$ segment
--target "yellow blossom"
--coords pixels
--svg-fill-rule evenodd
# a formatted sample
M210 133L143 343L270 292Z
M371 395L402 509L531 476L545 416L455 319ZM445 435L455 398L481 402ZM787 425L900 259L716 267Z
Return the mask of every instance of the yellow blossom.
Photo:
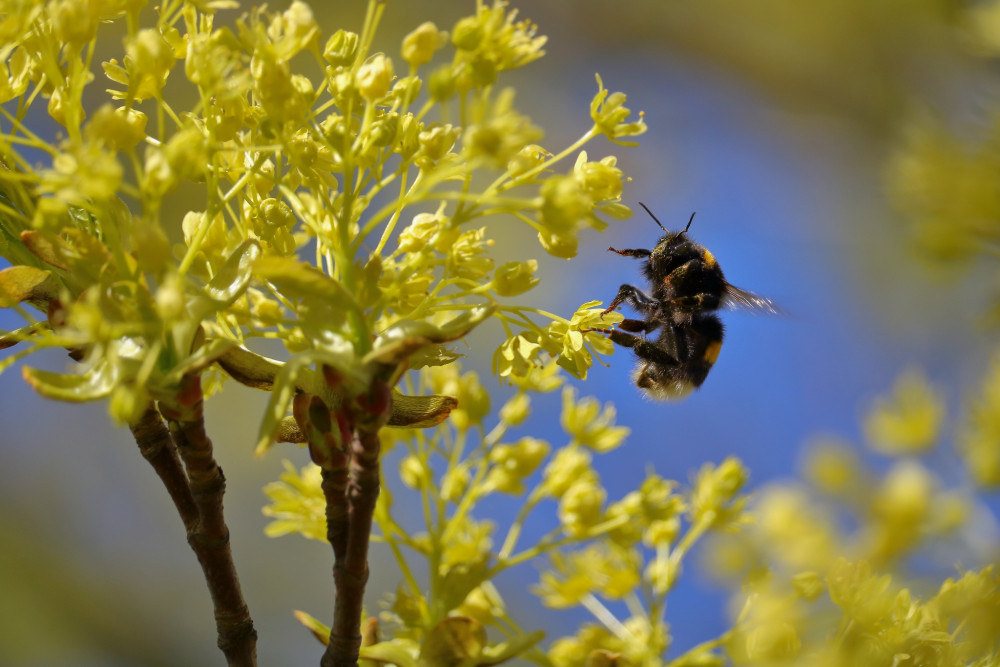
M578 401L574 390L568 387L563 390L563 402L561 418L562 427L573 441L601 453L610 451L620 446L629 433L631 429L614 425L616 412L612 404L606 404L602 407L594 397L586 397Z
M558 514L563 530L568 534L575 537L583 537L601 518L601 512L606 493L595 476L591 477L584 477L572 483L562 495L560 499Z
M920 452L931 448L937 441L945 413L942 400L920 372L910 371L902 375L897 381L890 397L878 399L865 421L865 433L872 448L887 454L899 454Z
M321 487L321 472L318 466L307 464L299 473L289 461L283 461L285 471L280 477L280 481L270 483L263 489L271 503L263 508L263 515L274 518L265 528L265 534L272 538L291 533L298 533L308 538L325 541L327 537L326 532L325 500Z
M447 33L438 30L434 23L429 21L423 23L403 38L402 53L403 58L413 69L430 61L436 51L444 45Z
M739 518L747 500L737 495L748 479L748 471L736 457L728 457L720 465L705 464L698 473L691 495L690 509L695 521L705 521L712 525L723 525Z
M557 451L544 470L544 478L542 488L543 492L555 498L561 498L575 482L586 479L596 480L596 474L591 467L591 456L589 452L578 447L563 447Z
M977 484L993 488L1000 485L1000 353L995 353L987 369L980 390L969 400L963 425L959 432L956 446L970 475Z

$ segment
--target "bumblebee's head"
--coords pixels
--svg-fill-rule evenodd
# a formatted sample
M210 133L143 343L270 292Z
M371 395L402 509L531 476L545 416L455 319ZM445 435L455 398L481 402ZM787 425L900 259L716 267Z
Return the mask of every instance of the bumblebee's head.
M696 212L693 212L686 226L682 231L676 232L671 232L665 228L662 224L644 203L640 202L639 203L665 234L658 242L656 248L662 253L667 253L675 248L688 241L686 235L692 223Z

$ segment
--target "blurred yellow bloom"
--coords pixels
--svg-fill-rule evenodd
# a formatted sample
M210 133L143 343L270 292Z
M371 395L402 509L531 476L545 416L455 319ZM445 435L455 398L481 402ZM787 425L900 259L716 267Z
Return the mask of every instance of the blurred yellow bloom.
M601 518L603 505L606 495L605 490L601 487L595 473L592 477L584 477L572 483L560 499L558 514L562 528L569 535L576 537L583 537L591 527L598 523Z
M896 455L921 452L930 449L938 440L945 415L945 409L941 398L929 383L924 375L918 371L909 371L899 377L890 396L878 398L865 420L864 427L867 440L873 448L885 454Z
M501 420L512 426L518 425L525 421L531 414L531 403L530 394L523 392L519 392L509 399L501 408L499 413Z
M327 529L325 511L326 502L321 487L321 472L319 467L309 463L299 471L286 459L283 463L285 470L280 477L280 481L268 483L263 489L271 502L262 509L263 514L274 519L265 528L265 534L271 538L291 533L298 533L308 538L325 541Z
M484 564L489 557L493 545L492 536L496 529L496 525L490 521L479 521L466 517L457 528L450 532L451 537L444 546L440 567L440 573L443 577L454 567L470 567L475 564Z
M433 22L428 21L423 23L404 37L401 50L403 58L413 69L425 64L433 58L434 53L446 43L447 33L439 30Z
M550 446L544 441L526 436L513 445L505 444L496 445L489 451L488 459L493 465L484 483L484 492L495 491L511 494L520 494L525 491L524 479L536 469L548 454Z
M573 443L577 443L601 453L607 452L620 446L629 433L631 429L614 425L616 413L613 405L609 403L602 407L594 397L586 397L577 401L575 390L568 387L563 390L563 404L561 418L562 427L571 438Z
M831 437L823 437L813 442L806 450L804 461L801 467L805 480L819 491L835 498L848 500L857 497L865 480L865 471L859 457L848 444Z
M928 470L915 461L904 460L899 462L889 471L877 492L872 505L873 521L869 529L868 556L874 564L882 564L905 552L921 538L931 510L936 481Z
M771 485L764 489L753 507L756 524L760 532L760 538L775 561L791 571L807 569L827 570L840 549L837 530L831 518L811 501L803 489L793 486Z
M579 551L570 553L552 552L551 561L553 569L542 573L538 584L533 591L542 598L542 603L549 607L562 608L576 605L589 593L599 594L612 600L623 597L633 590L639 583L638 569L639 565L637 554L629 550L610 549L603 546L593 545Z
M708 463L701 468L697 475L690 499L690 511L694 520L699 522L704 521L715 526L738 520L746 503L746 498L737 496L748 478L749 472L738 458L729 457L717 466Z
M983 486L994 487L1000 484L1000 353L996 353L990 363L979 391L968 402L965 419L959 432L956 446L964 461L967 470L975 482Z

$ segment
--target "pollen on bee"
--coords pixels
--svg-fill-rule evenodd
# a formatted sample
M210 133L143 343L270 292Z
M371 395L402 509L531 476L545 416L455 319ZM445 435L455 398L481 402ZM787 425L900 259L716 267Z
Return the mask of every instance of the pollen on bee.
M705 351L704 358L708 363L714 365L719 355L722 345L721 341L714 341L707 346Z
M717 263L717 261L712 253L709 250L705 249L703 251L703 260L706 266L710 267L714 267Z

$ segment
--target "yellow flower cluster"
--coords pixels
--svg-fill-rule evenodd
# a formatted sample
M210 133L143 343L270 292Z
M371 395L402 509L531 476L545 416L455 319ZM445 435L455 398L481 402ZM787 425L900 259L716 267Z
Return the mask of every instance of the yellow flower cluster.
M635 491L608 505L594 459L622 445L629 430L616 425L614 409L564 388L561 420L566 440L559 446L527 436L508 440L510 431L528 424L532 395L560 387L551 371L533 372L499 411L499 422L492 424L487 396L474 372L461 373L456 363L422 370L419 384L411 389L449 392L466 405L463 416L443 423L433 430L394 431L384 442L386 450L404 449L398 465L408 504L424 507L424 525L420 530L398 524L393 507L400 500L383 491L375 517L379 532L373 538L390 544L405 579L383 621L393 621L414 652L431 641L439 624L464 613L487 627L512 627L506 607L491 578L545 554L551 560L534 589L545 605L557 608L581 606L593 612L603 626L588 626L575 636L554 640L545 657L557 665L574 665L603 653L622 653L639 665L662 655L672 643L661 613L687 554L706 533L742 524L746 471L735 458L701 470L690 488L650 473ZM322 538L322 502L318 475L305 470L299 474L287 463L288 473L265 490L271 501L264 513L273 519L267 534L297 533ZM503 495L520 502L514 522L504 528L475 516L481 501ZM558 526L549 534L528 543L521 535L540 505L548 505L558 518ZM604 603L625 601L633 614L619 622ZM717 647L704 647L688 657L714 659ZM415 567L424 567L430 586L419 585Z
M990 483L970 464L963 480L955 480L923 457L948 455L931 449L944 437L945 406L941 396L920 372L903 372L889 397L876 399L864 427L872 451L894 457L878 472L847 444L827 436L810 447L803 465L803 483L774 483L762 488L745 511L755 520L737 535L716 536L705 561L718 576L742 588L736 595L743 608L725 642L729 656L738 664L871 665L990 665L997 660L995 637L1000 636L1000 590L989 555L983 563L983 548L996 549L995 539L984 537L974 522L974 513L988 510L975 507L974 484ZM990 368L980 396L972 397L965 425L959 425L956 452L969 463L973 449L966 439L990 400L996 368ZM982 563L956 580L933 584L934 555L965 554L963 560ZM979 452L999 449L1000 439L980 439ZM951 572L957 563L943 562L944 573Z

